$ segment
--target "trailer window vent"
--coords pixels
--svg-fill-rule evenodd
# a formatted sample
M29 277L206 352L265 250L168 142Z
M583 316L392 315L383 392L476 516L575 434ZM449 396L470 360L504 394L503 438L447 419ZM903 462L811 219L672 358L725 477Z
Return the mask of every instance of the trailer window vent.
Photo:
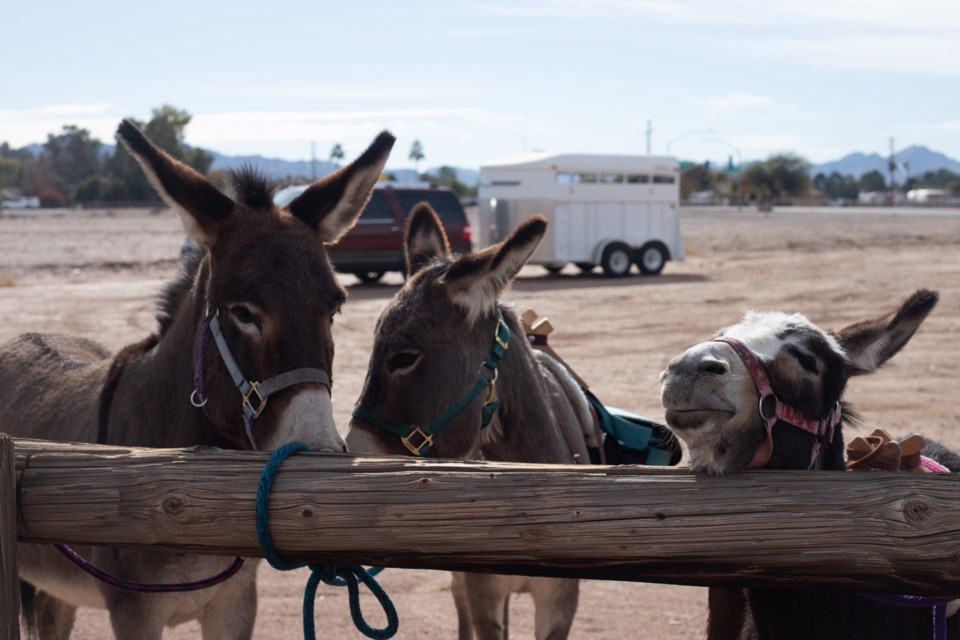
M489 183L493 186L519 186L522 182L518 180L494 180Z

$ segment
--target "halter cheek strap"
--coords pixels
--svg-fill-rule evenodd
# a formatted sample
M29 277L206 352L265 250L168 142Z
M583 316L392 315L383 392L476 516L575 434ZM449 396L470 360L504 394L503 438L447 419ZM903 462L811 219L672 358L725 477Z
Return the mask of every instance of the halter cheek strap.
M327 373L319 368L300 368L285 372L260 382L250 382L244 376L230 350L222 333L219 323L219 309L211 315L209 311L205 324L214 338L219 354L235 385L242 395L242 415L246 434L253 450L257 449L253 433L253 421L260 416L267 405L268 398L273 394L293 386L308 383L317 383L326 386L328 390L332 389L331 382ZM191 401L194 406L203 406L207 403L202 390L202 373L196 376L197 385L191 396ZM202 363L202 350L197 359ZM205 341L201 340L201 349Z
M437 432L472 402L482 390L487 389L481 413L481 429L489 425L500 404L496 396L496 383L498 376L498 364L508 350L510 332L498 308L498 321L489 356L481 365L478 379L461 400L449 408L439 417L430 422L426 427L405 423L389 423L378 420L373 412L359 405L355 407L352 416L368 424L383 429L400 437L402 443L413 456L428 457L432 454L433 437ZM491 373L486 375L484 369Z
M781 421L805 431L815 436L811 454L810 467L814 465L819 455L822 440L832 444L835 427L841 422L841 409L839 401L826 417L816 420L810 418L795 408L783 402L775 395L767 375L756 355L740 341L729 337L719 337L714 340L731 346L749 371L759 394L758 406L760 415L765 424L766 438L756 451L747 469L762 469L769 461L773 452L772 428L776 423Z

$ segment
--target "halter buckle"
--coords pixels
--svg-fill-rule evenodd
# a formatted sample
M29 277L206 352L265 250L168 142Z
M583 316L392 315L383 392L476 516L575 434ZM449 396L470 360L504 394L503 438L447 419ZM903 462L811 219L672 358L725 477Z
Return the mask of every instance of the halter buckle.
M414 455L418 457L422 457L421 450L426 447L432 447L433 443L432 436L426 433L418 426L414 425L414 430L409 434L405 436L401 436L401 441L406 448ZM415 445L411 442L411 438L419 434L421 441L419 444Z
M259 417L265 408L267 404L268 397L263 396L259 390L258 382L251 382L249 391L243 395L243 406L245 411L249 408L251 419L255 419ZM255 394L256 407L251 401Z
M506 330L507 334L507 340L509 340L509 331L506 325L501 316L499 317L497 327L495 331L495 340L496 344L500 346L505 353L508 349L508 342L501 338L501 329Z

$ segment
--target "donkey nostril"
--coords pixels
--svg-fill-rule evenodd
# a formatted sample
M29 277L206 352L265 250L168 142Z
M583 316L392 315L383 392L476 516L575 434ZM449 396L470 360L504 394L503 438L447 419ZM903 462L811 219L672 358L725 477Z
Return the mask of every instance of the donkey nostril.
M724 375L728 373L728 367L723 361L709 359L703 361L701 364L701 370L706 373L717 375Z

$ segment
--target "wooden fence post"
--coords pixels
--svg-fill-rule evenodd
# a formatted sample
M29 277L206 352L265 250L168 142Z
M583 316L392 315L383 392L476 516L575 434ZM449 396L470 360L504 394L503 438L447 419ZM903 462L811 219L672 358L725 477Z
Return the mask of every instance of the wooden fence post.
M17 515L14 446L13 440L6 434L0 432L0 640L19 640L19 611L20 599L17 560Z

